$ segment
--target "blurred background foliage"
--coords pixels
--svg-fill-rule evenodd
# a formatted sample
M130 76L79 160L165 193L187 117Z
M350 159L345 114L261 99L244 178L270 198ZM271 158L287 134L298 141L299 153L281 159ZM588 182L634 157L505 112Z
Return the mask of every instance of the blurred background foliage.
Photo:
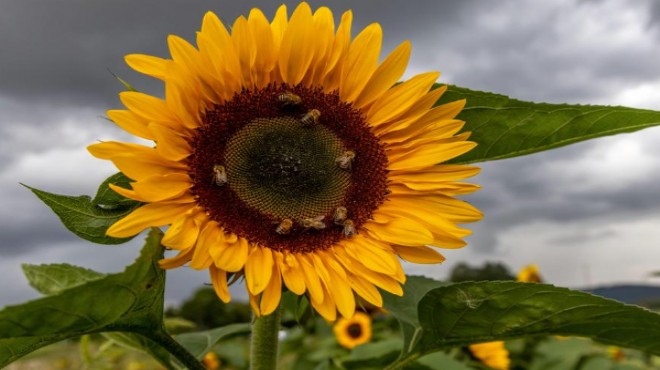
M333 323L328 323L310 309L306 299L287 292L283 297L284 312L280 337L280 370L382 370L398 357L402 342L398 321L384 310L361 303L358 309L371 315L372 340L351 350L341 347L333 332ZM660 358L639 351L603 345L584 338L548 336L537 336L506 341L503 348L510 361L509 370L615 370L660 369ZM61 342L39 350L8 366L6 370L63 369L109 370L114 369L142 370L164 369L148 355L101 335L88 335L78 339ZM231 302L226 304L218 300L212 288L202 286L180 305L168 307L165 312L167 329L173 334L210 329L238 323L250 322L252 313L247 302ZM466 346L424 356L404 368L410 370L469 370L506 369L497 367L490 367ZM215 344L204 362L208 369L248 369L249 335L240 334L228 337ZM449 276L450 282L497 280L517 280L514 272L502 262L487 262L481 265L456 264ZM659 296L653 296L655 290L650 290L637 303L656 310Z

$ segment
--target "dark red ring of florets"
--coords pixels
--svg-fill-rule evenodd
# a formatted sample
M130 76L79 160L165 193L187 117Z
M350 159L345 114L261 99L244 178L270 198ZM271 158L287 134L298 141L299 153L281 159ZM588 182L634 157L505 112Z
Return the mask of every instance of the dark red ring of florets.
M214 183L213 165L223 162L227 144L233 136L249 123L259 118L276 118L284 115L301 116L311 109L319 109L322 113L319 123L331 130L342 142L345 148L356 152L357 156L352 166L350 184L346 190L343 205L349 209L349 218L353 220L357 229L372 216L373 212L384 200L387 193L387 158L383 145L367 124L363 113L349 104L341 101L337 92L325 93L322 88L309 88L298 85L294 87L283 84L271 84L264 88L252 90L245 89L238 93L230 100L216 105L203 115L202 123L191 141L192 153L188 159L189 173L193 182L192 191L199 205L205 209L211 219L219 223L226 231L245 238L251 243L277 250L287 250L293 252L309 252L330 247L345 238L342 228L331 223L333 210L328 210L326 217L328 227L323 230L303 231L296 225L290 235L280 235L275 232L276 220L247 205L227 186L218 187ZM277 99L278 95L291 92L302 98L302 104L284 106Z

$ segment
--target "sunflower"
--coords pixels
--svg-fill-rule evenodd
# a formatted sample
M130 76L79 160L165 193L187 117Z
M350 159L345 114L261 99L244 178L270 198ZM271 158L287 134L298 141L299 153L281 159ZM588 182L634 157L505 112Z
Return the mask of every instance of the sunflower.
M371 319L368 314L357 311L352 318L340 318L334 325L333 330L338 343L342 346L348 349L352 349L357 346L366 343L370 341L372 333L371 328Z
M509 352L505 347L504 342L500 341L496 341L492 342L489 342L471 345L469 347L470 351L474 357L490 368L498 370L508 370L510 366Z
M375 306L383 306L379 288L400 296L405 278L399 258L416 263L439 263L446 259L432 246L457 249L466 245L462 238L471 232L456 225L481 219L478 209L452 196L473 192L478 186L458 181L478 173L477 167L439 164L471 150L476 144L466 140L470 133L457 133L465 123L455 118L465 104L464 100L433 107L447 87L432 89L439 73L423 73L400 83L410 55L410 42L402 43L378 64L383 32L378 24L372 24L351 39L352 12L344 13L336 29L332 12L324 6L313 12L308 4L302 2L288 18L286 6L281 6L270 22L259 9L252 9L248 17L238 17L229 32L214 13L206 12L194 46L173 34L167 38L171 59L138 54L125 56L127 64L135 70L164 81L164 99L129 90L118 95L127 109L108 111L109 118L128 133L155 142L153 147L130 143L104 142L88 147L93 156L111 161L133 181L130 189L112 186L117 193L145 204L110 227L106 234L115 237L132 237L146 228L169 225L161 244L179 253L160 262L166 270L187 264L194 269L208 269L218 298L229 302L228 283L243 277L255 314L268 315L279 305L283 285L294 294L307 295L313 307L326 319L335 320L338 311L343 317L353 317L357 295Z
M543 281L541 277L538 265L534 264L530 264L521 269L518 274L517 281L524 282L529 282L540 283Z

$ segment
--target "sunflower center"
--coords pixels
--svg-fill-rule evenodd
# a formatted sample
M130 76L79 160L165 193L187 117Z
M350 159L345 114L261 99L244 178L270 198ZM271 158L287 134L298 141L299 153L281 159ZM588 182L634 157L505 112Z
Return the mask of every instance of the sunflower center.
M236 94L232 99L207 110L191 142L193 150L188 162L197 203L225 230L245 238L251 243L277 250L287 250L293 252L310 252L329 247L360 232L361 225L371 218L373 212L384 200L387 193L387 157L381 143L366 123L362 112L343 102L335 92L327 93L320 88L271 84L262 89L244 90Z
M334 162L345 150L340 139L324 126L304 127L297 118L286 116L267 119L259 118L249 123L229 140L225 155L225 160L228 178L228 184L245 203L276 219L301 219L324 215L332 208L340 206L346 190L350 184L350 173L339 168Z
M362 334L362 326L357 323L353 323L348 326L346 330L348 335L352 338L355 339L360 338Z

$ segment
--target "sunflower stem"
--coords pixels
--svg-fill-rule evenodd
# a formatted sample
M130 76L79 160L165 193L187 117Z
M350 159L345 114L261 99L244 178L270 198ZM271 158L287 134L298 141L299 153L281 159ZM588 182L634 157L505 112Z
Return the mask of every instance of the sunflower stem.
M279 306L271 315L256 317L253 322L252 329L250 356L250 370L273 370L277 368L278 342L278 334L280 326L281 314L281 307Z

